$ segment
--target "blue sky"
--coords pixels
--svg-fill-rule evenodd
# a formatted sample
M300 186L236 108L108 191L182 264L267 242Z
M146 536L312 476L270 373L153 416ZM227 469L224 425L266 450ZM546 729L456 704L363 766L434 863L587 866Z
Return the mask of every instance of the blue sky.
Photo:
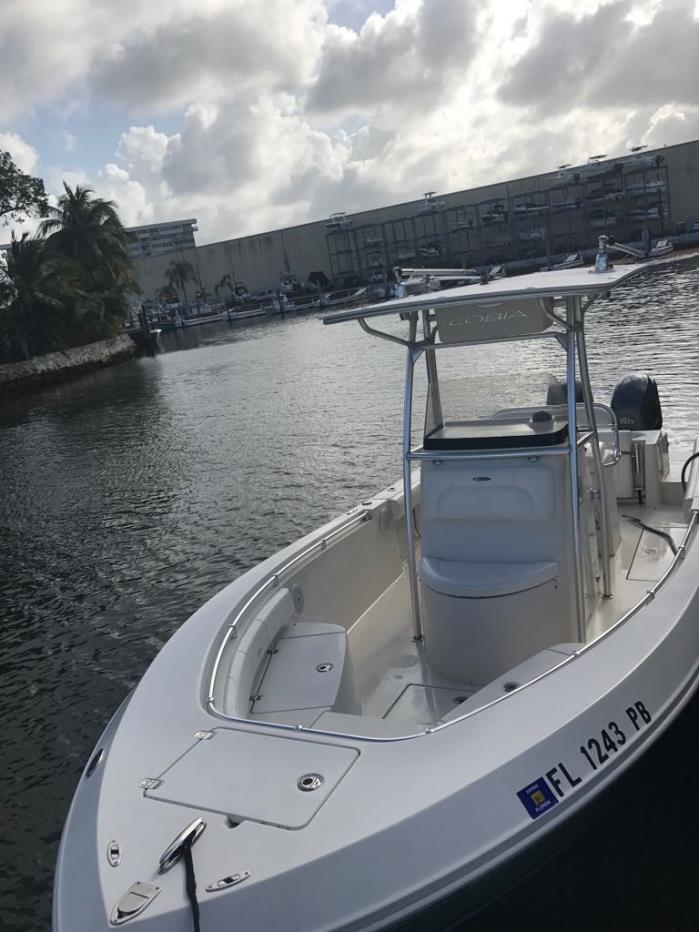
M63 181L87 183L115 201L129 224L198 216L201 243L319 218L337 210L355 210L420 197L424 190L449 191L583 161L594 152L621 153L634 144L662 145L699 137L699 30L694 0L300 0L197 0L149 4L134 0L4 0L0 26L0 148L9 149L22 167L42 176L53 193Z

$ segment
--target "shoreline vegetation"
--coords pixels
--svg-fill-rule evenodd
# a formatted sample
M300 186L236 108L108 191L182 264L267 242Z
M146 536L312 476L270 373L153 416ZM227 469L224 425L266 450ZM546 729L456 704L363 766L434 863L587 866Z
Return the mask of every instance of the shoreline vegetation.
M64 182L64 193L50 204L42 181L18 170L8 152L0 152L0 223L19 222L34 216L40 220L36 234L13 235L0 261L0 393L6 395L13 384L13 393L74 377L88 368L121 360L131 355L124 340L124 325L130 314L129 296L141 293L134 277L127 235L114 202L96 197L91 189L78 185L73 189Z

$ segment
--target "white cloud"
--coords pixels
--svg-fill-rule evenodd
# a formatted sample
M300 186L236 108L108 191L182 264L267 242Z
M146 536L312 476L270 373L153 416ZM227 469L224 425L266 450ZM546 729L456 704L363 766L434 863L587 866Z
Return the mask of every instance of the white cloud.
M167 134L156 131L152 125L145 126L132 126L120 136L116 151L116 155L127 162L132 166L138 165L151 172L158 172L161 168L170 140Z
M229 99L233 87L236 95L249 91L295 89L308 83L322 43L327 15L323 0L267 0L263 3L251 3L246 0L227 0L227 2L197 4L196 11L183 15L168 15L150 29L129 33L93 62L91 79L96 90L106 97L124 103L134 110L182 108L193 102L207 102Z
M397 0L395 9L385 15L371 14L357 34L351 29L329 26L319 68L309 99L311 109L321 112L364 110L382 103L391 103L403 110L408 101L413 109L437 103L450 82L467 73L476 42L476 4L467 0L432 0L428 3L411 0Z
M140 0L5 0L0 25L0 76L3 81L0 122L28 165L37 166L37 153L10 129L10 116L49 102L57 120L109 104L130 115L114 128L114 161L65 173L54 167L44 172L49 190L60 191L60 177L91 184L100 195L117 199L127 224L196 215L203 242L319 218L335 210L355 210L418 197L426 190L448 191L549 169L564 161L578 162L594 151L618 152L640 142L656 145L699 136L699 32L692 0L428 0L300 0L203 0L145 4ZM81 131L81 156L87 148L87 136Z
M690 107L674 104L668 104L660 107L651 115L648 128L641 138L642 143L651 147L670 145L691 139L699 137L699 106Z
M13 132L0 133L0 150L9 152L18 168L22 171L31 174L36 167L38 160L38 154L36 150L20 136Z
M153 218L153 205L149 200L145 187L141 183L130 176L129 172L113 163L109 163L98 174L98 180L95 186L100 196L116 202L119 206L120 215L124 224L128 226L150 222Z

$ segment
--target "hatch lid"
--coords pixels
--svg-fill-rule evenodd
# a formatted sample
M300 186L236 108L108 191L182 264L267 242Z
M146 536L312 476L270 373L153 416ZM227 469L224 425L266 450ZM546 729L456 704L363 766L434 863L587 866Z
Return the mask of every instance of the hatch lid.
M225 814L238 821L248 820L294 829L307 825L360 755L356 748L293 737L276 736L233 728L213 728L213 738L199 741L160 775L160 784L144 793L147 798ZM315 780L303 779L318 776L321 781Z

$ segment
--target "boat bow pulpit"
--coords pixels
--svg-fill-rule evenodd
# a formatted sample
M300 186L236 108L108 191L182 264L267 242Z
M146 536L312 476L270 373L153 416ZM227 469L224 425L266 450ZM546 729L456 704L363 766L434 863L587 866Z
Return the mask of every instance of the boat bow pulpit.
M403 440L403 480L406 516L413 512L413 463L420 466L421 556L417 554L414 521L405 521L414 639L423 641L432 668L454 682L487 682L537 651L558 643L587 641L586 624L597 596L612 597L611 549L613 544L605 468L618 460L618 440L603 462L597 419L603 414L606 429L618 438L616 420L610 408L594 403L588 368L584 328L585 314L593 302L636 273L640 266L626 266L600 273L586 269L566 269L411 296L385 304L360 308L325 317L326 324L356 320L367 333L406 346ZM566 379L552 405L492 412L490 417L450 419L443 409L437 357L442 350L536 340L555 340L565 352ZM415 364L424 356L427 382L427 411L423 444L415 449L412 444ZM408 323L405 337L376 328L375 319L396 316ZM589 547L590 525L597 528L595 553Z

